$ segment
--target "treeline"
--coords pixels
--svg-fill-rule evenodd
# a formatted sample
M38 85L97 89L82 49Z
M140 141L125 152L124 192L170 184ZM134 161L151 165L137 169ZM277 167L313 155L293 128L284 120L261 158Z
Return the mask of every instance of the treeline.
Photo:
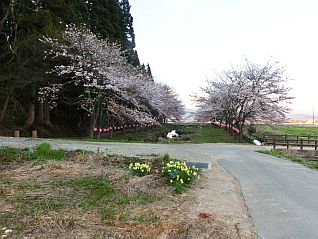
M163 123L169 118L179 118L183 110L182 105L174 93L169 87L153 82L149 65L145 66L140 64L135 47L135 38L133 26L133 19L130 13L129 0L31 0L3 0L0 5L0 124L22 130L44 127L53 128L57 126L73 130L76 134L87 133L98 124L102 127L134 122L145 124L149 122L156 123Z

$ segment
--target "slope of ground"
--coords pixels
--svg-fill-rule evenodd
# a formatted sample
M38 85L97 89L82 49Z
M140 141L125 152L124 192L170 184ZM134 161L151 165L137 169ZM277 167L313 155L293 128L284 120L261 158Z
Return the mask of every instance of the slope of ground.
M212 168L204 172L201 179L196 183L192 189L181 195L172 193L159 172L141 178L131 176L127 169L128 162L137 161L141 159L79 152L66 156L67 160L34 162L22 160L4 163L0 175L0 236L5 233L5 229L14 230L8 233L8 238L162 238L255 238L255 232L250 218L244 204L237 182L214 162ZM155 163L156 159L150 156L147 160L151 163Z

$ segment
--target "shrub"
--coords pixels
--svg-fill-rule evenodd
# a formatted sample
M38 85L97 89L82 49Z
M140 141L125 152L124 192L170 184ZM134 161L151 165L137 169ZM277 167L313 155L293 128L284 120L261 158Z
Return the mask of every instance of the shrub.
M132 163L129 165L129 169L130 169L133 175L141 177L151 173L151 168L148 164L144 163L141 163L143 164L136 162L138 163Z
M173 190L177 193L181 193L191 186L195 180L200 178L199 171L199 169L194 166L190 167L187 166L185 162L181 162L177 160L170 160L169 162L165 163L165 167L162 167L162 171L165 176L166 177L169 184L173 186Z

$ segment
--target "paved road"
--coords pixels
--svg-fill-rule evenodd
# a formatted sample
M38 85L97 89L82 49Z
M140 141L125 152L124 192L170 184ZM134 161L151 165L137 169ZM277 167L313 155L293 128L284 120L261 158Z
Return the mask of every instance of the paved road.
M214 144L202 144L198 145L190 144L175 145L141 144L99 143L78 142L62 140L50 140L51 144L57 147L71 150L76 149L83 149L105 151L109 153L121 153L127 155L143 155L168 153L177 158L190 161L209 162L215 162L217 161L237 179L241 186L243 195L258 233L259 238L273 239L278 238L291 239L295 238L306 239L314 239L318 238L318 172L303 167L297 164L266 155L261 154L254 152L260 147L244 145ZM23 147L30 147L43 141L40 139L34 140L22 138L17 139L0 137L0 145L16 146Z

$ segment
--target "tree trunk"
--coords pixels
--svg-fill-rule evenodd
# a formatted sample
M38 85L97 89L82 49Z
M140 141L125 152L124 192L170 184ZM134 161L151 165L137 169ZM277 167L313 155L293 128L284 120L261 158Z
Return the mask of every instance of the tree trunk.
M43 121L45 126L52 127L52 123L50 121L50 111L49 106L47 102L48 101L44 101L43 106Z
M239 133L240 131L239 136L239 142L242 142L243 138L243 131L242 130L244 126L244 123L240 124L239 125Z
M9 95L7 95L5 102L0 115L0 123L2 123L4 119L5 115L8 105L10 97L10 93Z
M26 119L24 128L27 129L32 128L30 127L34 125L35 117L35 102L34 104L35 98L35 89L33 85L31 85L30 88L30 101L28 106L28 110L27 119Z
M35 118L35 106L32 102L28 107L28 114L25 124L24 128L28 129L29 128L32 126L33 126Z
M102 106L100 106L99 109L100 113L99 111L99 129L102 129L100 128L102 128L102 124L103 110ZM100 130L99 131L98 134L98 141L100 138L101 134Z
M94 135L93 129L95 128L95 119L94 115L96 114L92 113L90 115L90 119L89 134L89 138L90 138L92 139Z
M44 121L44 104L43 102L39 102L38 107L37 122L41 125L43 125Z

